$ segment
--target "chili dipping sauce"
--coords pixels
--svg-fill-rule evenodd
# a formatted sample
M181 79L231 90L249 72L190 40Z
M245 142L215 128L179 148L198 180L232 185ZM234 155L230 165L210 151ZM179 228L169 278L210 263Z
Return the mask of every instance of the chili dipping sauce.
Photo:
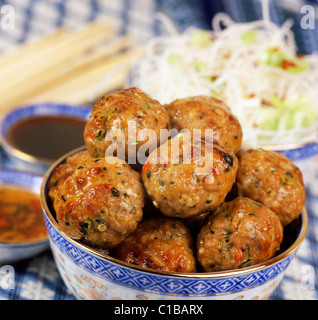
M33 241L47 237L47 232L41 207L40 199L38 195L25 189L8 185L0 186L0 243L17 243Z

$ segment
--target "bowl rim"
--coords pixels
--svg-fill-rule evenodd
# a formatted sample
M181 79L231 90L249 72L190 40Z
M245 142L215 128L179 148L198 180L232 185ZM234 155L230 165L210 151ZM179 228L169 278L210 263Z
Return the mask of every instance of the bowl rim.
M318 144L318 140L309 140L311 141L301 142L292 143L284 144L274 144L264 145L260 145L256 147L251 146L242 144L242 149L257 148L259 148L264 150L275 151L279 152L280 151L288 151L303 148L308 147L311 145L316 145Z
M5 242L0 241L0 249L7 247L19 247L40 245L45 243L49 241L49 234L45 235L47 236L40 237L38 238L25 241ZM12 168L0 167L0 173L5 171L14 174L25 174L36 177L42 180L43 182L43 176L39 174L29 171ZM38 195L40 201L40 189L38 193L37 193L25 186L17 183L9 182L4 182L0 177L0 182L2 186L8 186L17 187Z
M31 240L23 242L0 242L0 250L4 248L9 247L10 249L14 249L11 247L26 247L35 246L43 244L47 244L45 243L49 242L49 235L43 237L35 239L36 240Z
M58 103L45 102L41 103L30 104L19 106L12 108L1 116L0 125L0 142L5 150L16 158L29 163L36 164L41 163L47 166L50 166L56 161L40 157L33 156L20 150L14 146L8 141L7 136L3 134L3 126L4 122L8 117L16 112L37 107L39 108L47 106L53 106L59 108L66 108L70 107L79 109L80 108L90 110L90 105L81 104L75 105L76 104ZM54 114L47 113L31 115L30 117L21 118L13 123L17 123L30 118L35 118L44 115L59 115L67 117L71 117L71 115L64 114L62 113L52 113ZM80 117L76 118L83 119L85 118Z
M212 272L202 272L188 273L164 271L147 268L130 264L108 255L101 252L96 249L71 238L61 230L59 230L58 223L50 211L47 201L47 185L51 175L56 167L65 161L67 157L68 157L81 151L83 151L87 148L79 147L67 153L54 162L53 164L44 175L41 187L40 198L45 216L59 234L72 244L86 252L96 257L112 263L120 267L125 267L136 271L140 271L149 274L153 274L165 276L176 277L185 279L189 278L202 279L216 279L241 276L251 273L257 272L272 266L281 261L282 261L296 252L306 236L308 227L308 214L306 208L304 207L300 216L301 220L301 226L297 237L290 247L289 247L284 251L270 259L255 265L247 267L236 269Z

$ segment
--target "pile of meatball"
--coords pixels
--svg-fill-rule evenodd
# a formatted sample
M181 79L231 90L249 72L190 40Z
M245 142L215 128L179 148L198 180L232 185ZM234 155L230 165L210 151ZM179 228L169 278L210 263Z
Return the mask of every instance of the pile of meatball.
M242 149L242 129L237 119L222 101L212 96L195 96L176 100L164 106L136 87L123 90L113 92L101 98L94 106L84 131L84 140L87 149L69 157L54 170L50 178L48 194L60 229L67 235L99 250L106 250L109 255L130 264L158 270L174 272L209 272L235 269L255 265L273 257L278 251L282 242L284 227L299 217L305 202L305 190L300 170L286 157L278 153L261 149ZM137 133L144 129L152 129L158 135L133 143L128 138L118 144L125 152L121 158L116 154L109 155L105 152L112 142L105 140L106 134L116 129L127 134L129 121L135 121ZM140 148L145 147L146 142L148 151L146 160L143 164L136 159L128 159L128 149L135 148L135 156ZM189 143L183 134L185 128L191 133L200 128L203 134ZM161 129L178 131L177 135L159 140ZM158 155L164 149L175 158L166 157L165 161L158 161ZM205 129L213 129L213 136L204 136ZM190 155L190 161L185 161L184 153ZM206 151L207 140L211 150Z

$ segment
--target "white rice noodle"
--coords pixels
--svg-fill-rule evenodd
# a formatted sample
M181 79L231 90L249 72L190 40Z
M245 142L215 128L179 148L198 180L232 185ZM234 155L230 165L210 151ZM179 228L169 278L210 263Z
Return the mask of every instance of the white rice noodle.
M285 58L292 60L297 58L297 48L291 28L293 21L287 20L283 26L279 27L268 20L264 20L245 23L235 23L224 12L216 15L212 21L213 31L207 31L212 40L210 45L199 47L191 45L191 40L196 29L191 28L180 34L176 34L172 29L170 37L157 37L148 43L145 57L134 66L130 85L139 87L163 104L169 103L178 98L197 95L208 95L215 94L226 102L238 118L243 128L243 140L245 145L280 144L302 142L316 139L317 121L307 126L302 125L305 114L297 110L294 114L294 126L286 130L288 118L284 115L279 118L277 128L273 130L264 130L259 128L262 111L270 105L270 97L276 96L282 99L305 96L315 108L316 112L315 120L318 114L318 56L313 54L305 57L310 64L310 69L299 73L291 73L281 68L274 66L256 64L261 53L270 48L277 48L284 53ZM253 31L257 34L255 41L247 46L240 37L249 31ZM205 68L199 72L194 68L197 62L204 64ZM172 57L176 57L175 63L168 60ZM222 29L221 24L228 28Z

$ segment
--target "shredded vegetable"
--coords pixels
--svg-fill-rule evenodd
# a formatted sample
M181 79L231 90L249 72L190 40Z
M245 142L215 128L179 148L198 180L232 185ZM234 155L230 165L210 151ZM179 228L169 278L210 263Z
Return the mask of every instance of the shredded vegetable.
M156 37L148 43L146 56L133 67L130 85L137 86L164 104L171 102L176 99L196 95L214 95L225 101L239 120L243 129L243 141L245 145L255 146L265 144L281 144L312 141L316 138L318 107L318 56L314 54L305 56L298 55L296 45L291 28L291 21L287 21L280 27L269 21L264 20L245 23L236 23L223 13L215 16L212 22L213 31L208 31L190 28L181 34L173 34L167 37ZM226 29L221 29L221 22L226 25Z

